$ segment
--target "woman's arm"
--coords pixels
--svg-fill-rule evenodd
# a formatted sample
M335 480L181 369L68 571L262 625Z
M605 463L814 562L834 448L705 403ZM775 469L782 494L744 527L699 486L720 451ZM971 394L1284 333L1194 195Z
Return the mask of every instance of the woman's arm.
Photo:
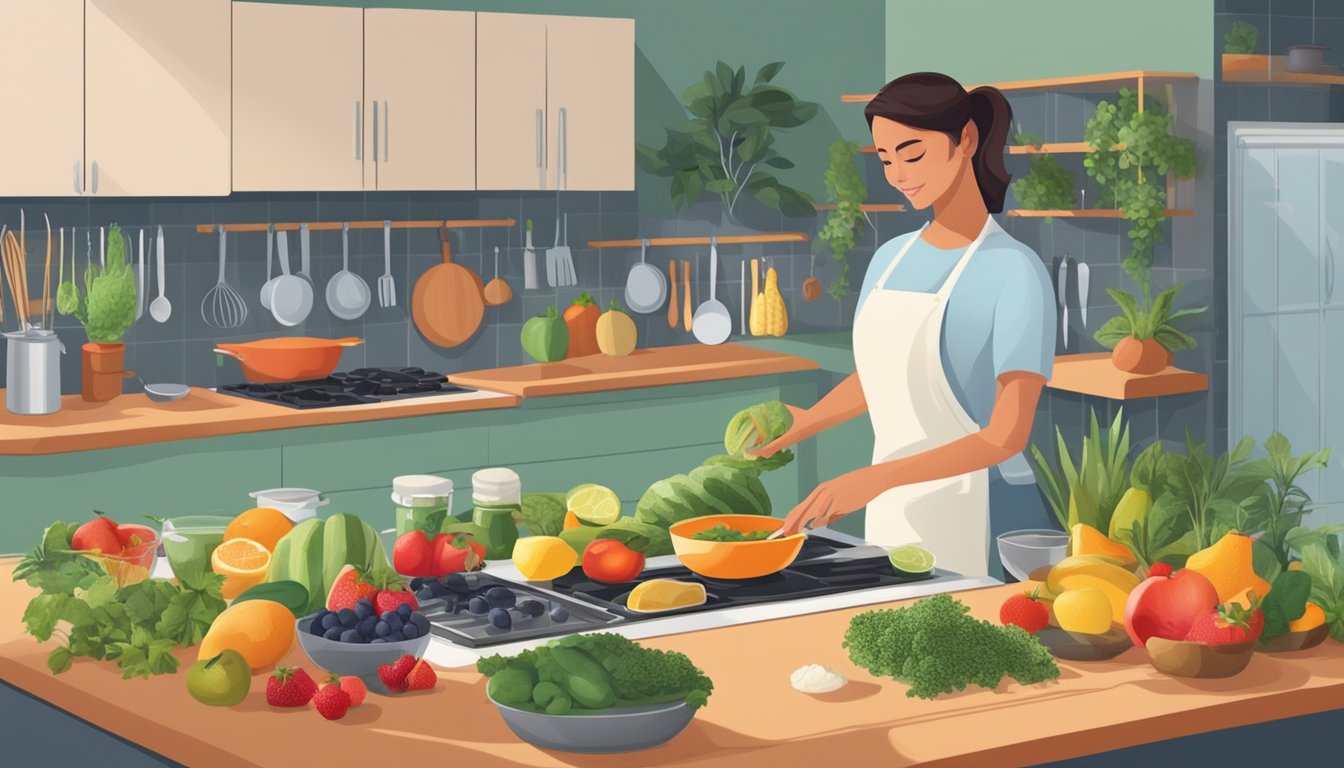
M767 457L867 412L867 405L857 374L851 374L814 405L806 410L788 406L794 417L793 426L781 437L755 451L756 455Z
M1014 370L1001 376L989 424L978 432L918 454L877 464L847 473L818 486L811 495L790 512L783 529L785 535L796 533L810 522L813 527L823 527L865 506L883 492L895 487L960 475L999 464L1024 449L1029 439L1037 403L1047 379L1039 374Z

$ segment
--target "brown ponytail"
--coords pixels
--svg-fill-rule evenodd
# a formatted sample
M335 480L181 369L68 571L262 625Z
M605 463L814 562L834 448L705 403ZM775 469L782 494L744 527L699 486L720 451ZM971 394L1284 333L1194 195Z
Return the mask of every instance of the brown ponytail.
M980 141L972 158L972 167L987 210L992 213L1001 213L1011 175L1006 169L1003 156L1012 115L1011 107L999 90L988 86L981 86L968 93L955 79L941 73L921 72L908 74L889 82L865 107L865 116L870 127L875 117L881 117L922 130L938 131L948 136L954 144L959 144L962 130L968 122L974 122Z

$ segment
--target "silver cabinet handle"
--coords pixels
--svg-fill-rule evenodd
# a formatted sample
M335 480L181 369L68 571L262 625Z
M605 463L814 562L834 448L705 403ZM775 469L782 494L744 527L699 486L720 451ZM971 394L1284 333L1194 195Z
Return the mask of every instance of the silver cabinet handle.
M545 160L544 137L544 110L539 108L535 112L536 120L536 128L535 132L536 140L536 166L539 172L539 189L545 189Z
M74 161L73 169L74 191L75 195L82 195L84 191L83 189L82 174L82 161Z
M354 159L359 160L363 160L362 145L362 105L360 100L354 100Z
M566 122L567 114L566 109L562 107L558 113L557 142L558 147L557 184L557 189L567 189L567 137Z
M388 162L389 146L389 110L387 101L383 101L383 163Z
M1333 249L1331 248L1328 236L1325 240L1326 256L1325 268L1326 276L1326 290L1324 302L1328 304L1332 302L1333 298L1335 278L1335 266L1333 253Z
M96 159L92 164L91 192L96 195L98 193L99 181L99 168Z
M379 141L379 103L375 99L372 103L372 132L373 160L376 164L379 160L377 150Z

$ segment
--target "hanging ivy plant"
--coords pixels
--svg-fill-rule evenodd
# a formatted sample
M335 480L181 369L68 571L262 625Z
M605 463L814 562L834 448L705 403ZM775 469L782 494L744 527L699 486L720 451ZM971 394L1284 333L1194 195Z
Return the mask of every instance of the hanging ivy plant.
M1071 208L1076 181L1074 173L1067 170L1051 155L1041 154L1032 156L1029 175L1012 182L1012 190L1020 208L1032 210L1050 210Z
M838 276L830 283L829 294L838 301L843 299L849 287L847 255L855 246L863 226L871 224L861 208L866 199L867 191L865 182L854 161L861 150L855 142L840 140L831 145L828 155L828 165L824 179L827 194L834 200L836 207L829 215L825 224L817 235L817 239L829 247L839 267Z
M1155 248L1163 239L1164 212L1167 206L1165 178L1168 173L1182 179L1193 177L1197 171L1194 142L1171 135L1173 118L1161 100L1145 94L1145 111L1138 112L1138 91L1121 88L1115 103L1101 102L1086 126L1085 139L1095 149L1086 155L1084 162L1087 172L1101 187L1099 207L1119 209L1123 218L1130 223L1131 250L1122 263L1125 272L1142 291L1146 304L1151 294L1149 277ZM1116 145L1123 145L1123 150L1111 151Z

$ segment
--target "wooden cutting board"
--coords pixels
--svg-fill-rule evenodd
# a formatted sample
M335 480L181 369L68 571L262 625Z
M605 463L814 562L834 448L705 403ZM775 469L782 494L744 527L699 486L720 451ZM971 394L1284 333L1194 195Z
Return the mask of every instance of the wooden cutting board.
M475 335L481 324L484 314L483 284L480 276L466 267L451 261L450 230L445 226L440 228L442 262L430 268L415 283L412 299L412 316L418 330L429 342L442 347L454 347L462 344Z

